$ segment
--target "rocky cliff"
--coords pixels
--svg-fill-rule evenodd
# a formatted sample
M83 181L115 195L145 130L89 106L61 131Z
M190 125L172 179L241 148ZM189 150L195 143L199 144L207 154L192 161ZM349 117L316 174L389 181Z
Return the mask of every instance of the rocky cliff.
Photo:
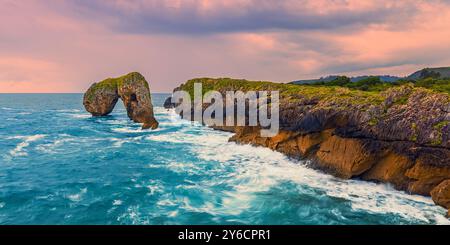
M158 127L158 123L154 117L149 86L147 82L143 76L135 71L126 75L116 78L109 78L97 83L92 84L84 95L83 104L86 110L94 116L104 116L109 114L113 109L119 98L122 100L127 111L128 117L135 122L143 123L142 129L147 129L148 128L155 129Z
M283 153L291 157L300 159L304 158L312 160L312 166L342 178L357 178L370 181L390 183L396 188L410 193L431 196L436 203L450 209L450 98L448 94L417 87L412 84L396 86L380 91L364 91L332 86L319 86L284 84L265 82L253 82L244 80L203 78L191 80L175 89L192 92L194 82L199 82L203 84L204 91L215 90L225 93L225 91L276 90L280 91L280 132L275 137L265 138L260 136L260 127L213 127L217 129L236 133L229 140L237 143L264 146Z

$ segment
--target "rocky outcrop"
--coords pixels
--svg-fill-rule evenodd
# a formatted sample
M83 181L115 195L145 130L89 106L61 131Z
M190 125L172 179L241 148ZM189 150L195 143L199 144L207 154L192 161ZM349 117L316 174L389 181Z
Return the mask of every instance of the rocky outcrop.
M144 77L140 73L135 72L116 78L109 78L100 82L92 84L91 86L84 95L83 104L86 110L94 116L104 116L109 114L113 109L119 98L122 100L127 111L128 117L135 122L143 123L142 129L155 129L158 127L158 123L154 117L149 86Z
M377 152L370 150L375 148L369 145L373 143L373 142L369 140L342 138L336 135L333 135L319 145L320 146L315 155L317 166L322 169L327 169L335 175L344 178L350 178L354 176L357 176L365 172L375 164Z
M173 99L172 98L170 95L169 97L165 99L163 106L164 108L169 109L174 108L175 106L174 102L173 104L171 100Z
M431 195L434 202L448 209L448 212L447 216L450 217L450 179L443 181L431 191Z
M311 166L341 178L359 178L365 180L392 184L396 188L411 193L429 196L432 189L446 179L450 178L450 151L446 149L419 146L402 142L392 142L362 138L345 138L334 134L335 129L322 131L318 133L296 134L292 132L281 131L277 136L270 138L259 137L259 130L248 127L239 127L230 140L242 144L249 144L268 147L294 158L312 160Z
M193 82L200 82L209 89L219 91L224 95L225 91L272 90L280 90L280 132L274 137L268 138L260 137L260 127L212 126L216 129L229 131L235 133L229 140L242 144L249 144L267 147L298 159L309 159L312 167L317 168L342 178L358 178L364 180L389 183L398 189L414 194L432 196L436 203L447 208L450 168L450 96L445 93L440 93L410 85L397 86L378 93L358 91L335 87L281 84L228 79L204 79L192 79L174 90L191 90Z

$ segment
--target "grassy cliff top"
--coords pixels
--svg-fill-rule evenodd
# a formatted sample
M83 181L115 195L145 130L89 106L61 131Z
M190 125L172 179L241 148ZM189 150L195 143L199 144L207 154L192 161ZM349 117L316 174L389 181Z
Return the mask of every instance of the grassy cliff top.
M450 94L450 78L430 77L423 78L419 79L411 79L405 78L390 82L382 80L379 76L367 76L366 78L353 82L350 77L342 76L337 76L333 79L328 81L320 81L313 83L305 84L312 86L322 85L327 86L336 86L365 91L376 91L381 92L393 87L397 87L402 85L409 84L415 87L420 87L429 89L435 92L441 92L445 93Z
M125 82L139 80L145 80L145 79L140 73L136 72L132 72L125 75L119 77L113 78L108 78L99 82L94 84L96 88L100 89L101 88L107 88L114 89L123 85ZM147 86L149 85L146 82Z
M132 72L125 75L119 77L113 78L108 78L99 82L92 84L91 86L87 92L87 98L89 99L93 99L96 93L101 90L106 91L117 91L118 88L122 86L126 83L136 81L143 80L146 87L149 88L149 86L144 77L138 72Z
M194 83L202 83L203 93L213 90L222 92L227 91L234 91L238 90L243 91L280 91L280 99L291 102L295 102L309 100L315 100L324 101L328 104L345 105L379 105L384 102L389 94L396 93L405 93L397 103L406 103L410 94L415 91L420 91L428 93L437 93L444 94L448 97L450 93L450 80L423 80L413 83L408 81L396 83L381 83L373 80L372 78L365 81L363 80L356 83L331 83L323 84L303 85L279 83L264 81L250 81L242 79L222 78L197 78L188 81L180 86L177 90L184 90L189 92L192 97L193 93Z

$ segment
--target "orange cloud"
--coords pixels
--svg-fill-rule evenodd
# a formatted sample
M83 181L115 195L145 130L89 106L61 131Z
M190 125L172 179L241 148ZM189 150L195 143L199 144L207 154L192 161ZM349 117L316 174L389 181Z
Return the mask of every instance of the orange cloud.
M405 75L425 66L437 66L450 65L450 5L443 1L351 1L337 0L299 1L295 0L277 1L254 0L216 1L173 0L163 1L84 1L76 5L69 1L48 2L44 0L27 2L4 0L0 9L0 92L82 92L93 82L111 76L115 76L134 70L142 72L150 81L152 90L156 92L168 91L188 79L201 76L224 76L263 80L287 81L336 74L382 74Z
M40 60L23 57L0 57L0 93L21 92L27 93L30 92L51 92L55 91L66 92L73 92L73 88L61 82L65 70L58 64L43 60Z

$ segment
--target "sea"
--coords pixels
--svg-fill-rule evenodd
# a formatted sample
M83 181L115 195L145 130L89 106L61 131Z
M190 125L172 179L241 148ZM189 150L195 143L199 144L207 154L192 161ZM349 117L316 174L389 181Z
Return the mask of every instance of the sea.
M173 110L167 110L162 107L164 100L170 94L152 94L155 115L160 124L157 130L141 130L141 125L128 119L120 100L110 116L93 117L85 111L82 102L82 94L0 94L0 224L125 224L129 225L210 224L259 224L263 225L294 224L322 225L341 224L449 224L445 209L433 204L431 198L399 192L387 184L372 183L355 179L347 180L337 178L308 167L308 161L294 160L266 148L227 142L232 133L218 131L180 118Z

